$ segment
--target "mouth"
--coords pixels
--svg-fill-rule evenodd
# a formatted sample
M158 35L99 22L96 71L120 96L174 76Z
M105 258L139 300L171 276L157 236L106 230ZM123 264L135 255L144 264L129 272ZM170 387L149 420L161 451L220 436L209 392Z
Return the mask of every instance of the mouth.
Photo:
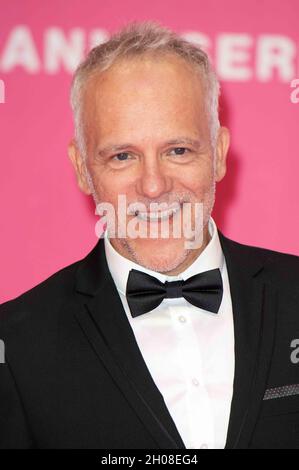
M169 219L179 212L181 208L181 204L176 204L166 209L168 210L156 211L141 211L135 210L134 215L139 219L144 221L155 222Z

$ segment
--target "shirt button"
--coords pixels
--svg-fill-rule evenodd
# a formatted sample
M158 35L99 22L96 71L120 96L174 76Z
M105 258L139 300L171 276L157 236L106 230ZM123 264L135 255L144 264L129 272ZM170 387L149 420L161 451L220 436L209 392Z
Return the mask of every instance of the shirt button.
M181 323L185 323L186 322L186 318L182 315L180 317L179 315L179 320Z
M209 449L209 446L205 443L201 445L200 448L201 449Z
M199 385L199 381L195 378L193 378L192 381L193 385L198 386Z

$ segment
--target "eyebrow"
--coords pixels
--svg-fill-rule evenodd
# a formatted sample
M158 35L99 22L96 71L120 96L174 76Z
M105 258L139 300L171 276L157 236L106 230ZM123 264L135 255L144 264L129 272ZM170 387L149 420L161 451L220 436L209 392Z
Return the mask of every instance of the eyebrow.
M199 147L201 142L199 140L190 138L188 137L182 137L174 139L164 142L163 146L172 145L191 145L195 147ZM124 144L113 145L109 145L98 150L98 155L102 156L109 152L117 152L129 147L135 147L135 145L131 143L122 143Z

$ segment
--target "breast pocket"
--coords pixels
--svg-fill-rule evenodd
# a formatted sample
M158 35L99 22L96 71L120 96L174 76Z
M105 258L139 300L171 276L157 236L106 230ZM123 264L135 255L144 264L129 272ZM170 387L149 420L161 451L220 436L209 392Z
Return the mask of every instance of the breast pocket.
M263 401L256 427L253 436L250 447L252 448L265 449L299 449L299 396L289 396L287 397L283 397L275 398Z
M293 395L291 396L276 396L270 399L264 399L262 403L261 411L260 415L261 417L278 415L285 414L295 413L299 413L299 395Z

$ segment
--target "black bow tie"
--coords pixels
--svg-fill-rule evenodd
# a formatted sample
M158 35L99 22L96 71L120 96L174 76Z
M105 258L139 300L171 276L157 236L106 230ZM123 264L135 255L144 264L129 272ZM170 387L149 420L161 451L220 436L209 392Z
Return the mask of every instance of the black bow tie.
M132 317L136 317L154 309L161 303L164 298L174 298L183 297L190 303L200 308L214 313L218 313L223 294L223 285L220 271L218 268L197 274L184 281L182 280L162 283L156 278L138 270L132 269L129 274L126 289L126 296Z

